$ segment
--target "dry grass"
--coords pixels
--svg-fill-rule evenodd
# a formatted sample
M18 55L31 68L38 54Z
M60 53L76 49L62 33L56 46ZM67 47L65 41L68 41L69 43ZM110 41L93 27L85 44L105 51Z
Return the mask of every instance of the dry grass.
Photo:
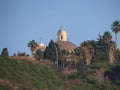
M10 59L17 60L26 60L32 62L41 64L47 66L53 66L54 65L50 60L44 59L38 60L35 58L27 56L13 56L11 57L10 58Z

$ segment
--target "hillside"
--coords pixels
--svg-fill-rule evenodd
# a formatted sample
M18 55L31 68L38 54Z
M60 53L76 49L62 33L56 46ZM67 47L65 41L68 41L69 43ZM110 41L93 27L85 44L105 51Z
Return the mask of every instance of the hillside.
M90 65L86 66L79 67L79 69L77 74L73 74L69 76L69 78L75 80L77 79L81 81L81 84L79 85L76 84L75 86L75 84L71 86L71 89L74 90L80 90L78 89L83 90L120 90L120 64L118 63L113 65L109 65L108 62L104 62L100 61L102 62L96 62ZM78 81L77 83L79 83Z
M7 58L0 57L0 90L119 90L120 88L120 65L119 63L112 65L108 65L108 63L106 62L97 62L90 64L92 65L84 66L80 66L77 71L77 73L65 73L66 71L71 72L72 69L68 69L64 68L58 69L56 73L53 68L47 66L50 66L36 61L22 60L18 60Z
M31 62L24 60L14 60L6 58L0 57L0 90L66 90L64 81L63 81L54 73L52 69L49 68L39 64L32 62Z

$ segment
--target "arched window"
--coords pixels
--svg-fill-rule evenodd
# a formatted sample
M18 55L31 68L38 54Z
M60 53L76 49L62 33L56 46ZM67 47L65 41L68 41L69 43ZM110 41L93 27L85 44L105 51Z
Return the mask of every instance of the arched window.
M61 41L63 39L63 35L61 35Z

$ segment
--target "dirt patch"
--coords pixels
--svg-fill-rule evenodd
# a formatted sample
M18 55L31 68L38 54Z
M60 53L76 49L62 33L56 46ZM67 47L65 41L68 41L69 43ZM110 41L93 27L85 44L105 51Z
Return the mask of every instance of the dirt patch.
M83 81L79 78L75 78L77 79L71 79L67 81L71 83L71 84L80 85L82 82Z

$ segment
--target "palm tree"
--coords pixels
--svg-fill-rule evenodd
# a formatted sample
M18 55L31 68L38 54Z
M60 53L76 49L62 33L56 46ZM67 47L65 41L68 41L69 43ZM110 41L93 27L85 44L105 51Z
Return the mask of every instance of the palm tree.
M114 54L116 48L116 44L113 40L112 42L112 36L110 32L109 31L105 31L107 32L103 32L105 33L101 36L100 34L98 40L96 53L97 53L100 59L100 61L102 57L102 60L106 60L109 59L109 63L112 64L113 64L115 60L114 55Z
M36 40L33 40L28 43L28 48L29 46L32 52L33 52L36 47L38 46L37 42L34 41Z
M88 66L91 62L92 57L94 52L94 49L90 42L91 41L84 41L81 45L82 48L85 54L86 63Z
M103 37L103 41L106 43L108 43L112 41L112 37L109 31L106 31L102 37Z
M112 28L111 27L112 30L115 34L115 41L117 44L117 36L120 31L120 21L116 21L118 20L114 21L112 25L111 24Z

